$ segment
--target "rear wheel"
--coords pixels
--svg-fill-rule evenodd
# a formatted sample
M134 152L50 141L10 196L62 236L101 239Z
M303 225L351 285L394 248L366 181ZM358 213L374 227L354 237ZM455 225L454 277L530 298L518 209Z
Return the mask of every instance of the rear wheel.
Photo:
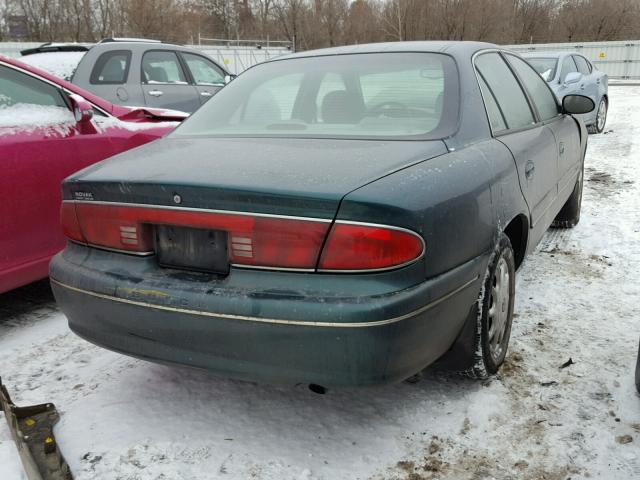
M504 361L508 346L512 324L515 289L515 259L513 249L507 235L501 234L500 240L492 259L488 265L484 285L477 302L478 308L475 336L475 350L473 357L472 367L463 373L474 378L485 378L496 373Z
M552 223L552 227L559 228L572 228L579 223L581 210L581 205L583 186L584 166L581 166L581 170L571 195L555 218Z
M596 118L596 122L588 127L589 133L598 134L603 132L606 124L608 109L608 104L607 100L603 97L600 101L598 107Z

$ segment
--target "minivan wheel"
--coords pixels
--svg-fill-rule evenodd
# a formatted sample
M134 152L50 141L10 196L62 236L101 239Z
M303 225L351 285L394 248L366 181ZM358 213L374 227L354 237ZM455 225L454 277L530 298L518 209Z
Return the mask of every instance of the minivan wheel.
M572 228L578 224L580 219L583 187L584 167L582 164L579 175L571 195L555 218L552 223L552 227L559 228Z
M487 268L484 285L477 301L478 309L475 337L475 349L472 368L462 373L474 378L484 379L496 373L504 361L508 346L512 324L515 290L515 259L513 249L509 239L505 234L501 234L498 245Z
M596 122L588 127L588 132L594 134L598 134L603 132L606 124L608 109L608 105L607 100L603 97L600 101L598 107L596 118Z

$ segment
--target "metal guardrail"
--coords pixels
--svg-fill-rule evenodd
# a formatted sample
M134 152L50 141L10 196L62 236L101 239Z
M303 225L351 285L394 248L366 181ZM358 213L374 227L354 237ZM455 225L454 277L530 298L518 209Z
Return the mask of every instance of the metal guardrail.
M587 58L600 70L606 73L612 80L640 80L640 40L630 40L628 41L594 42L552 43L542 44L531 44L509 45L504 47L519 53L553 51L569 51L579 53Z

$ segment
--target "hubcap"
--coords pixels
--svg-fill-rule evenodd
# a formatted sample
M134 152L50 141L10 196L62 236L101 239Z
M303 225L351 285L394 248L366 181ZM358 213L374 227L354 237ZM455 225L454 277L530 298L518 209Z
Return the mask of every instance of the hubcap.
M491 291L491 295L488 314L488 335L490 351L492 357L494 361L498 362L502 357L504 348L503 342L507 328L510 302L510 275L508 265L503 256L498 261L492 282Z
M597 127L599 131L603 130L605 124L607 111L607 106L605 101L601 100L598 111L597 116Z

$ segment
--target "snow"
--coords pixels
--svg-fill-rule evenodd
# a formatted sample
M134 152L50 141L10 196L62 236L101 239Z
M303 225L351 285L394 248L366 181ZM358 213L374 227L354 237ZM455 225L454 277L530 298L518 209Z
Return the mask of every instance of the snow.
M502 372L492 380L479 382L426 371L419 383L332 391L321 397L302 387L278 387L218 378L206 372L158 365L119 355L91 345L70 332L42 283L0 297L0 371L17 404L54 401L62 415L55 432L76 479L124 478L129 479L374 479L574 479L599 478L627 480L640 477L640 397L635 391L633 375L640 331L640 213L640 87L612 87L607 134L589 136L582 218L575 230L551 230L518 272L516 309L510 349ZM0 479L21 479L5 422L0 423ZM21 297L40 299L32 305ZM570 357L575 364L560 368ZM620 443L626 434L632 442Z
M145 122L123 121L115 117L104 117L94 116L93 121L98 130L102 132L112 128L119 128L131 131L141 131L165 127L177 127L181 122L170 122L166 121L158 122Z
M0 104L0 135L14 134L20 132L32 132L38 129L42 129L51 134L57 133L63 135L67 133L69 128L75 127L76 123L73 114L66 108L54 106L45 106L22 103L7 106Z
M19 58L20 61L29 65L33 66L64 80L70 81L79 63L86 52L46 52L42 53L36 53Z

